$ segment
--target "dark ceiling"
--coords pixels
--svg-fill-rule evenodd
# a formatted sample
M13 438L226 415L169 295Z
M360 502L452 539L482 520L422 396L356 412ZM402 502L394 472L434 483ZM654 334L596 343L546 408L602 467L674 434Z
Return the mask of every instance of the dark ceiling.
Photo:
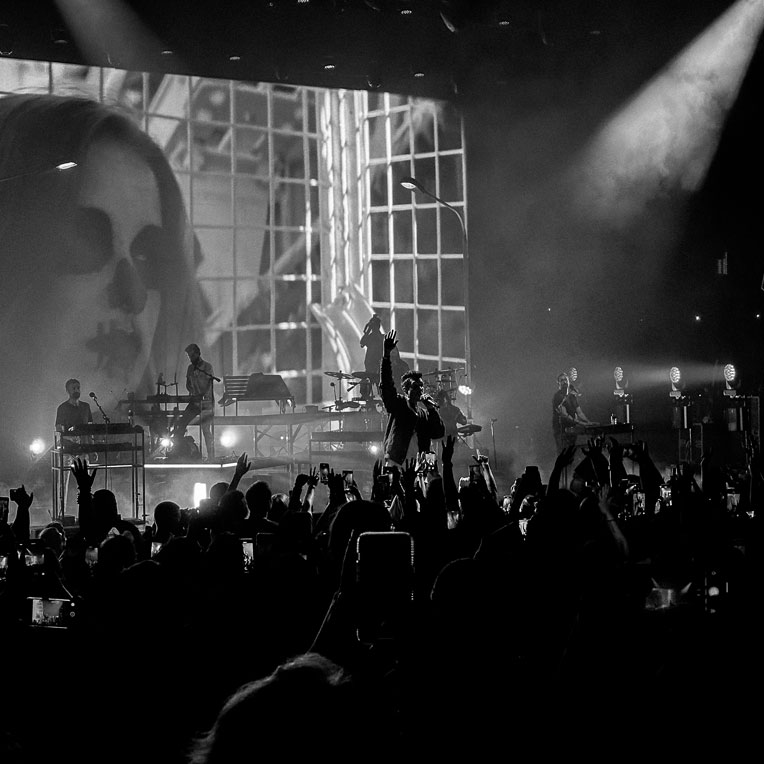
M613 56L637 46L677 47L730 4L724 0L501 0L232 0L202 4L181 0L98 0L92 3L81 0L7 0L0 9L0 53L14 57L236 79L389 91L455 99L485 92L528 74L557 74L570 68L595 68L604 56ZM70 7L95 50L77 43L74 24L66 24L57 8ZM118 8L128 8L141 23L140 35L118 19Z

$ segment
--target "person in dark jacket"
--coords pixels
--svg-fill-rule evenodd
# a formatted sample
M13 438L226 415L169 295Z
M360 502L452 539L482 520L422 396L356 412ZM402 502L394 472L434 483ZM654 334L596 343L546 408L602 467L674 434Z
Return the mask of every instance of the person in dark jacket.
M415 436L416 436L416 452L429 451L431 447L431 440L443 438L445 430L436 403L429 395L425 395L421 373L414 371L407 372L402 379L403 395L397 392L392 372L391 353L397 345L397 337L395 329L385 335L380 372L380 392L385 409L389 415L384 442L386 460L388 464L402 465L408 456Z

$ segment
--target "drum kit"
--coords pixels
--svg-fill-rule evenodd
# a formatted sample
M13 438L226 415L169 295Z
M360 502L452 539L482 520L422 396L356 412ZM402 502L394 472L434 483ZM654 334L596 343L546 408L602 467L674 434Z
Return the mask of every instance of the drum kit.
M382 400L374 396L374 377L366 371L347 373L341 371L325 371L325 375L338 381L329 383L334 390L334 404L323 408L330 410L340 411L345 410L355 410L376 411L377 405L382 405ZM359 386L360 395L351 399L344 399L342 389L343 380L348 382L347 393Z
M424 389L425 394L428 394L437 399L438 395L443 392L447 392L450 399L455 401L458 388L457 378L456 376L457 372L464 371L464 367L458 368L449 368L437 370L431 372L423 373Z

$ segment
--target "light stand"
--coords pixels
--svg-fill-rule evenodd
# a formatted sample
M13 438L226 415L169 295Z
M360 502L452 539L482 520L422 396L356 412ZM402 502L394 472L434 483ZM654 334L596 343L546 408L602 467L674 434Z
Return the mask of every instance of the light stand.
M400 179L400 186L412 192L418 190L453 212L458 218L462 233L463 257L463 265L465 324L465 350L467 381L467 385L471 387L470 335L469 328L468 285L468 268L469 260L468 235L464 219L461 213L454 207L428 190L414 178L409 176ZM468 398L468 419L472 419L471 400Z

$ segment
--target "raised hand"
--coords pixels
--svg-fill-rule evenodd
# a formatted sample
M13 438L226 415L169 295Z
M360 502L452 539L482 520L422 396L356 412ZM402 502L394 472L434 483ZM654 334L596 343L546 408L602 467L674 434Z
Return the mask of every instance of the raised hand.
M303 486L308 483L310 479L308 474L303 473L299 473L295 478L295 482L294 487L297 489L302 489Z
M33 502L34 492L27 494L25 487L23 484L18 488L12 491L11 492L11 499L22 509L28 509Z
M602 441L598 438L590 438L588 441L588 445L582 449L583 453L587 456L592 457L596 457L602 454Z
M385 355L389 356L390 352L396 347L397 343L397 334L396 330L390 330L385 336L383 344L383 350Z
M307 477L307 483L310 488L316 488L316 487L320 481L320 476L318 468L311 466L309 474Z
M609 436L609 450L611 459L623 460L624 450L623 445L615 438L613 436Z
M90 473L87 459L82 459L78 457L73 460L70 467L71 473L75 478L79 490L88 493L91 491L92 487L98 467L94 467Z
M235 469L235 476L239 479L245 475L252 467L246 452L243 452L238 459Z

